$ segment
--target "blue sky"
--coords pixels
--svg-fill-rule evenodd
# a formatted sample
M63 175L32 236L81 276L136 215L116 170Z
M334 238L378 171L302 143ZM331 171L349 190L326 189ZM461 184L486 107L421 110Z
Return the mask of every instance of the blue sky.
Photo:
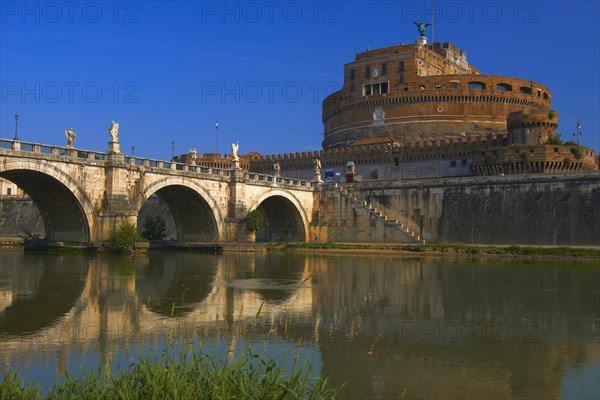
M112 119L120 123L121 148L128 154L135 145L135 155L168 160L171 154L171 141L175 141L176 153L182 153L194 147L200 152L215 151L215 120L219 121L219 151L227 152L232 141L239 141L241 154L254 150L263 154L320 149L322 140L321 103L324 97L341 86L343 64L353 60L356 51L412 42L419 36L413 22L422 18L430 22L431 1L318 1L194 2L128 1L28 2L0 0L0 137L14 137L14 114L18 111L20 140L65 145L64 129L72 126L77 133L76 147L104 151L110 138L106 130ZM559 114L559 131L569 140L580 116L582 127L581 143L598 151L600 144L600 86L599 82L600 16L598 1L452 1L436 3L435 41L450 41L467 52L468 60L484 73L530 78L551 88L554 108Z

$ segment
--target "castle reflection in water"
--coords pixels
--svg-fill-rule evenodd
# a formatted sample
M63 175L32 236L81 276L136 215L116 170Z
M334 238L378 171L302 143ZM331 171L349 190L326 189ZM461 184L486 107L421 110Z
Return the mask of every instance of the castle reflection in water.
M456 261L378 256L335 256L319 254L267 253L227 253L221 256L189 253L158 253L134 258L90 257L82 255L27 255L16 249L0 248L0 327L3 370L17 365L26 371L42 358L60 372L74 367L74 354L98 358L98 364L109 365L124 352L142 353L146 349L159 349L168 339L183 339L206 343L220 343L220 350L227 353L244 343L264 343L284 349L298 347L316 361L322 375L330 378L333 384L347 383L344 391L363 397L398 395L405 392L408 397L549 398L559 396L563 390L561 383L569 369L581 370L598 359L599 312L598 303L600 270L596 267L553 264L522 264L499 261Z

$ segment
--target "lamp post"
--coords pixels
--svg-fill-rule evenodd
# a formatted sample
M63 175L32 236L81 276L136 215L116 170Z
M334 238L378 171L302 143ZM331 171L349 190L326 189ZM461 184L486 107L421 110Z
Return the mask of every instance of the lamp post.
M18 132L18 122L19 116L17 112L15 115L15 132L14 141L19 141Z
M216 121L215 126L215 153L218 153L218 130L219 126L218 121Z
M132 146L131 151L132 157L134 157L135 147L136 146Z
M580 129L581 127L580 120L578 117L577 127L577 131L573 133L573 135L576 139L577 145L579 145L579 138L582 134L581 130Z
M172 154L171 161L175 160L174 159L174 152L175 142L173 141L171 142Z

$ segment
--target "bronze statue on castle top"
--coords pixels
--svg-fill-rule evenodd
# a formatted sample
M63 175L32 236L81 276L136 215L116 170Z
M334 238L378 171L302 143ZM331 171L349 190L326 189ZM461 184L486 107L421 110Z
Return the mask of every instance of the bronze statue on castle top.
M418 21L413 23L418 27L418 32L419 30L420 37L425 37L425 28L431 25L431 23L423 23L422 21Z

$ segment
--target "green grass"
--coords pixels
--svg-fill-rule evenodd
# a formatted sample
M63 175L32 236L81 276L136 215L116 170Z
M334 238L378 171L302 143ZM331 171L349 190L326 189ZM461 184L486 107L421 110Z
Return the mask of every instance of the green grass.
M326 381L312 375L312 370L306 361L298 366L298 353L294 354L292 368L288 371L274 359L255 354L249 348L230 358L198 353L193 347L192 351L182 350L177 357L170 357L167 350L159 357L146 357L130 365L128 369L114 373L98 370L82 370L81 377L75 377L68 373L43 395L40 386L35 383L27 384L13 371L6 374L0 384L0 399L116 399L307 399L335 399L338 390L331 387Z
M327 242L325 243L295 243L283 244L284 248L295 249L362 249L385 250L394 250L419 253L432 252L446 253L450 254L454 253L476 255L480 254L497 255L542 256L586 257L596 258L600 258L600 250L591 248L549 247L519 246L485 246L458 244L446 244L442 243L436 244L395 244L391 245L367 244L333 243Z

